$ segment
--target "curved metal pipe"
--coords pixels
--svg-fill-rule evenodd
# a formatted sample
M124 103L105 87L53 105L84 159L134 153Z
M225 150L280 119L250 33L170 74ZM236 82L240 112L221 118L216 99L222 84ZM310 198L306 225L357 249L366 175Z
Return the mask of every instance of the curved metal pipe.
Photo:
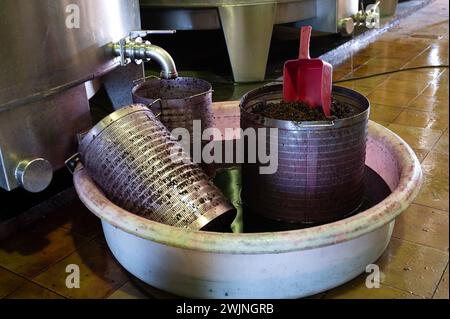
M114 45L114 51L117 56L121 56L124 58L129 58L133 60L154 60L160 65L161 69L160 77L166 79L171 79L176 78L178 74L175 63L173 59L167 51L160 47L152 44L148 41L144 43L135 41L131 41L123 44L119 42Z

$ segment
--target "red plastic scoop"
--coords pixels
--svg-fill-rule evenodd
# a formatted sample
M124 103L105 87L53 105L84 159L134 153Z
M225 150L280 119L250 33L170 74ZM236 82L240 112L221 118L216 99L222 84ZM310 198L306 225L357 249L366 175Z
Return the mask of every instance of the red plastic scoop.
M331 100L332 78L332 66L328 63L320 59L311 59L309 53L309 46L312 27L310 26L301 27L299 59L286 61L284 65L283 99L286 101L299 101L304 102L313 108L322 106L323 113L327 116L331 116Z

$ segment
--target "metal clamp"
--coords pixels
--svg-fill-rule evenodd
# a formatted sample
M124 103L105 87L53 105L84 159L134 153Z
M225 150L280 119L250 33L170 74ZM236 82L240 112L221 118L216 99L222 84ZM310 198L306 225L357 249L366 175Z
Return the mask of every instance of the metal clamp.
M135 84L140 81L143 80L142 82L144 82L148 79L152 79L161 80L161 78L157 76L153 75L151 75L143 77L133 80L133 84Z
M133 30L135 31L130 31L129 36L130 39L135 39L139 37L143 38L144 37L150 34L172 34L176 33L176 30Z
M82 156L78 153L76 153L73 155L65 161L65 165L71 173L73 175L76 170L79 163L80 165L79 169L80 168L82 168L81 157Z
M125 66L132 61L138 64L147 61L154 60L161 66L161 77L168 79L176 78L178 75L175 64L169 53L162 48L142 39L142 36L145 36L149 34L171 34L176 32L172 30L162 30L160 31L131 31L129 35L125 38L123 38L117 42L111 44L113 54L119 57L121 66Z

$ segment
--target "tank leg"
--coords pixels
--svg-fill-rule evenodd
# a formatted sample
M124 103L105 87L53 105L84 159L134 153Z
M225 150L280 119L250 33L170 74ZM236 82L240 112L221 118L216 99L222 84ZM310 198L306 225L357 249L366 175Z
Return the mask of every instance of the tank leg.
M229 6L223 6L219 8L219 11L222 27L225 37L235 82L245 82L260 81L264 80L269 50L276 10L276 4L259 4L257 5Z

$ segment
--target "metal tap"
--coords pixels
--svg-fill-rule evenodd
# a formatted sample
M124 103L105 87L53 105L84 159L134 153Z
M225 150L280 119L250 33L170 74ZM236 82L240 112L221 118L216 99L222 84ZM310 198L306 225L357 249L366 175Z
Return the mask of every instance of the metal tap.
M172 79L177 77L178 73L176 69L175 62L167 51L160 47L152 44L148 41L143 41L142 37L144 37L149 34L172 34L176 31L169 30L167 31L132 31L128 37L124 38L113 44L113 50L115 55L120 57L120 62L123 67L132 61L133 61L139 64L143 61L149 61L153 59L160 65L161 69L160 77L166 79Z
M356 25L360 26L364 26L368 28L377 28L379 27L380 19L380 8L379 10L380 1L378 1L374 4L368 5L365 9L364 6L361 2L362 10L358 11L353 17L354 20Z

